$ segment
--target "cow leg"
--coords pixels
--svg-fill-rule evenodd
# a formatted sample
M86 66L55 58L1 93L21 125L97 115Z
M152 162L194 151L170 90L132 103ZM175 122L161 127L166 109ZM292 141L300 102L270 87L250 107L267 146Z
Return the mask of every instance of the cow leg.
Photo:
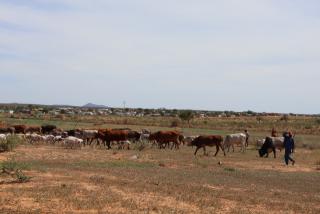
M111 149L111 144L110 146L111 142L109 141L105 141L106 145L108 150Z
M226 155L225 150L221 144L218 145L221 147L221 148L224 154L225 157Z
M205 155L209 156L208 155L206 152L206 148L207 147L203 146L204 155Z
M276 148L273 148L274 158L276 158Z
M178 141L175 145L175 149L179 150L179 147L180 143Z
M219 151L219 146L220 145L216 144L216 152L214 156L216 156Z
M173 142L170 149L172 150L175 146L175 143Z
M197 151L201 148L198 146L197 147L194 154L196 156Z

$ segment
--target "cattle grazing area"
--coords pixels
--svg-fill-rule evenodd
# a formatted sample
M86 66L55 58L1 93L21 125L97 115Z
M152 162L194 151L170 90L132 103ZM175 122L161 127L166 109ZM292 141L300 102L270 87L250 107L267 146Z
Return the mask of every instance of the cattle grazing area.
M26 124L3 128L5 134L0 135L1 143L11 138L21 139L14 149L0 153L0 213L320 213L320 152L319 145L320 137L313 135L295 135L296 147L293 156L296 161L295 165L285 166L283 158L284 152L281 146L282 138L265 137L271 134L250 131L249 145L246 147L246 135L240 131L220 130L203 130L195 128L175 128L128 126L123 125L98 127L81 125L81 129L70 126ZM2 166L14 166L23 172L24 177L17 180L13 175L1 173ZM276 150L276 157L271 153Z

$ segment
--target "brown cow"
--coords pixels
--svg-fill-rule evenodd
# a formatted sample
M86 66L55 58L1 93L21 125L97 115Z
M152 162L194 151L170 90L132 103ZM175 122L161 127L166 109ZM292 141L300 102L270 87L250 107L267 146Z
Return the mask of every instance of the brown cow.
M170 142L174 143L173 144L171 148L171 150L174 146L177 149L179 149L180 141L182 135L179 132L175 131L157 131L159 132L151 133L149 137L149 141L155 141L158 145L160 149L162 148L166 148L167 144L169 147Z
M30 126L26 128L25 132L28 133L34 133L41 134L41 127L39 126Z
M15 129L15 133L18 134L24 134L27 132L25 132L27 127L24 125L14 125L13 128Z
M98 132L97 137L103 141L108 148L106 149L111 149L111 142L113 141L118 142L127 141L129 137L128 132L127 130L120 130L100 129Z
M194 155L196 155L197 151L202 147L204 151L204 154L206 154L206 148L204 147L208 146L213 147L211 146L216 146L216 152L214 156L216 156L219 151L219 148L221 148L224 153L224 157L226 155L223 146L222 148L223 137L219 135L210 135L206 136L199 136L192 141L187 145L192 146L196 146L196 151L195 149Z

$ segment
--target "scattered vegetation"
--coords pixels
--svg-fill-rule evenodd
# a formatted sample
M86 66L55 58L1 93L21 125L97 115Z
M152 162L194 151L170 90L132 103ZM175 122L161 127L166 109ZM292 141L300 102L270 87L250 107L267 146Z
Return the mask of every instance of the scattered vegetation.
M133 147L134 150L142 151L147 148L147 142L145 141L138 141L140 142L136 142L134 145L134 149Z
M171 122L170 128L171 127L178 127L179 125L179 121L175 119Z
M184 111L180 111L178 116L179 116L180 119L186 121L187 121L187 122L190 127L190 121L193 119L194 115L192 111L190 110L182 110Z
M15 136L8 136L6 140L1 140L0 143L0 152L9 152L14 150L14 148L16 148L20 143L21 145L22 140L19 138Z
M289 115L285 114L281 116L280 121L283 121L288 122L289 120Z
M23 169L27 169L29 167L25 164L22 164L17 162L13 159L7 159L9 160L0 163L0 173L3 174L9 175L15 178L16 178L15 182L24 183L22 182L27 182L32 178L30 177L25 175L22 171Z
M235 172L236 171L235 168L230 168L228 167L223 169L226 171L231 172Z

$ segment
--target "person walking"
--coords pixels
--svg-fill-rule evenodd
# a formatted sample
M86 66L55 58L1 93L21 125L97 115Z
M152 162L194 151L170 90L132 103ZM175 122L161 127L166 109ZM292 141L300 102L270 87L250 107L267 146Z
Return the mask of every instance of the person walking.
M248 130L244 130L245 132L246 137L246 141L245 146L248 147L249 142L249 138L250 136Z
M286 165L288 165L289 161L289 159L292 163L293 166L295 164L295 160L290 157L291 153L293 153L295 148L293 136L291 132L285 132L283 138L284 136L284 146L285 152L284 157Z

